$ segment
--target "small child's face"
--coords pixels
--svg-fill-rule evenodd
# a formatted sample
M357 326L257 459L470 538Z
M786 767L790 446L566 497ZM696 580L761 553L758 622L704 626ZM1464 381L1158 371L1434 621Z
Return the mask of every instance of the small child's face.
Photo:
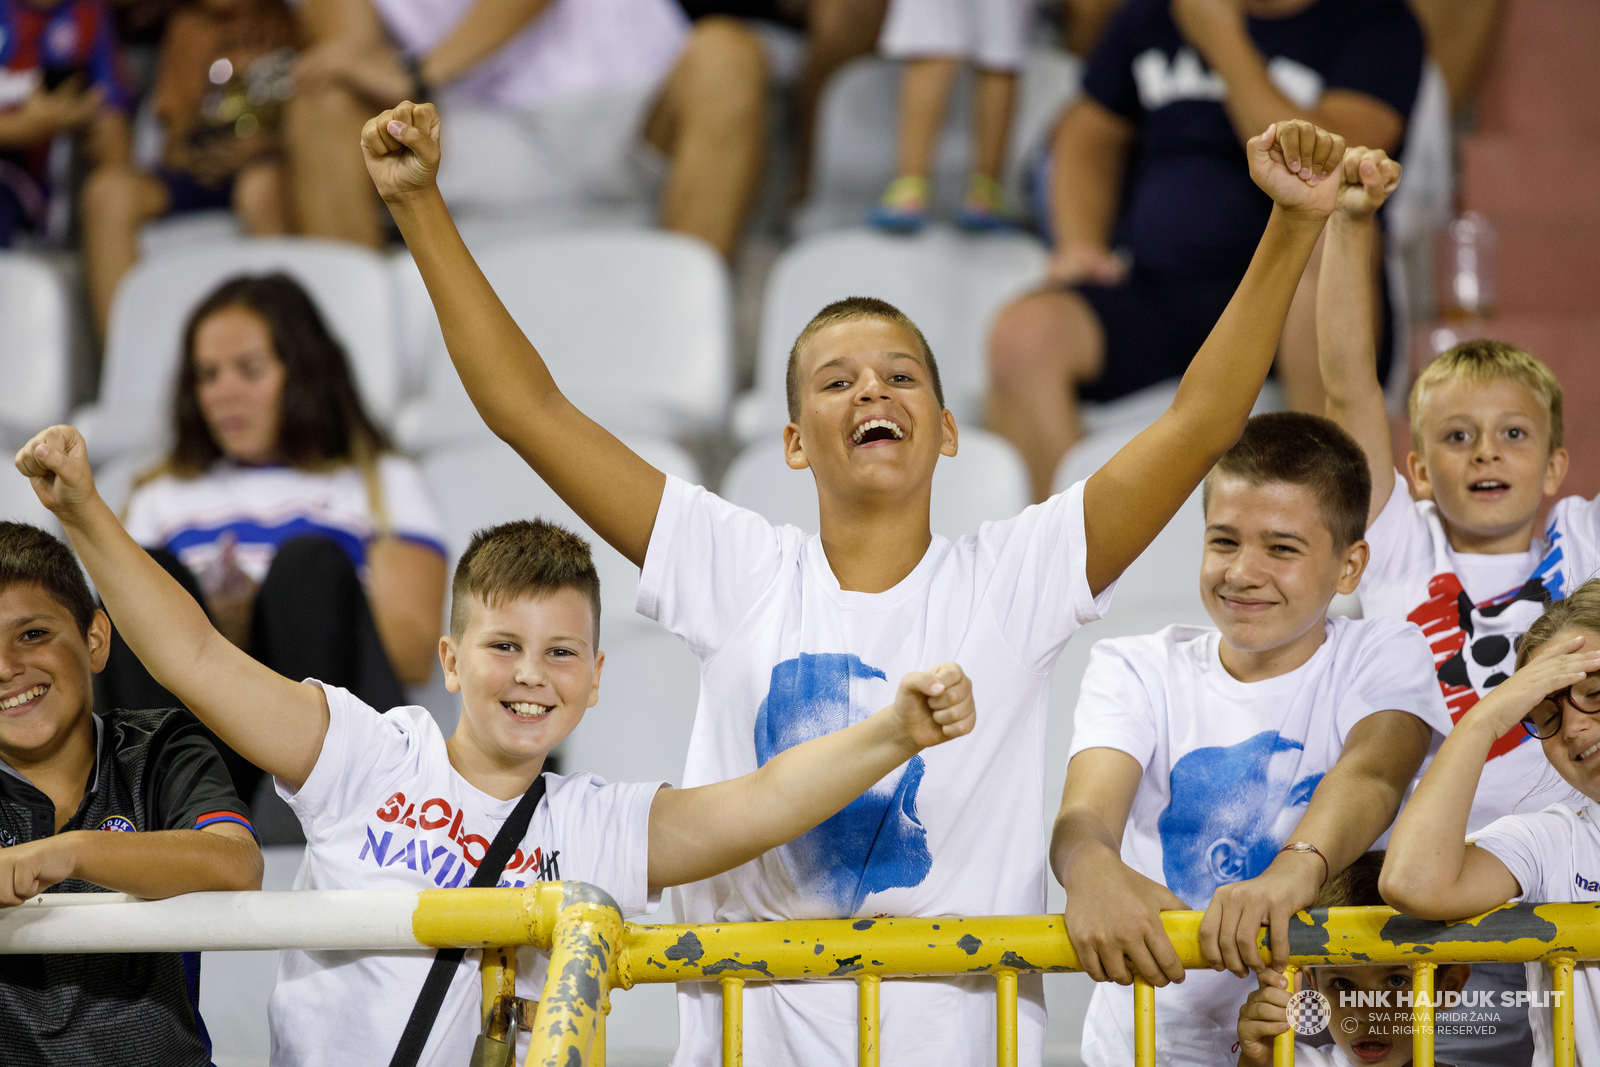
M1593 698L1600 694L1600 677L1592 675L1557 695L1552 702L1555 712L1561 716L1561 728L1554 735L1541 741L1547 760L1568 784L1591 799L1600 799L1600 713L1586 715L1578 705L1592 709L1596 704ZM1558 653L1572 638L1585 637L1585 650L1600 649L1600 633L1580 628L1573 628L1556 633L1533 655L1532 660ZM1534 715L1546 713L1551 709L1543 704Z
M1532 522L1544 495L1557 492L1568 460L1565 450L1550 451L1550 413L1538 395L1517 381L1497 380L1485 384L1451 381L1429 390L1419 411L1418 432L1409 461L1412 477L1422 495L1433 500L1442 517L1453 527L1482 538L1502 537Z
M1311 488L1280 482L1252 485L1237 476L1219 475L1212 480L1206 516L1206 539L1201 571L1201 595L1207 611L1232 649L1253 652L1268 651L1291 643L1322 622L1334 593L1354 591L1367 558L1364 541L1338 552Z
M1316 989L1329 1001L1332 1013L1328 1030L1336 1045L1356 1064L1395 1067L1411 1063L1413 1057L1409 1006L1401 1006L1397 993L1412 989L1412 973L1409 965L1372 965L1345 967L1318 967L1310 969ZM1435 991L1461 990L1470 974L1469 965L1443 965L1435 971ZM1362 993L1367 994L1368 1006L1355 1006Z
M38 585L18 582L0 591L0 754L13 764L30 764L51 754L80 719L91 700L91 674L103 668L109 645L109 624L104 613L97 613L86 640L69 611Z
M459 645L449 636L440 641L447 688L462 693L462 719L459 727L487 757L509 766L545 756L578 725L586 709L596 704L603 658L594 645L594 617L588 595L569 588L545 595L521 597L493 606L474 600Z
M816 333L800 353L798 371L799 419L785 433L786 457L792 468L810 467L823 497L864 493L880 496L928 490L939 456L956 454L956 431L953 418L940 404L933 390L932 377L916 336L896 322L875 318L863 318L834 324Z

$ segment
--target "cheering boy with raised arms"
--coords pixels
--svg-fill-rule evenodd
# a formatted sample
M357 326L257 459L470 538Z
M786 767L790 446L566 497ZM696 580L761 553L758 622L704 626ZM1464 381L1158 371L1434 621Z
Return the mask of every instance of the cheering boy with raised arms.
M434 302L451 357L481 415L592 528L642 569L638 608L684 638L702 660L701 701L684 778L691 785L748 773L790 746L858 722L909 663L960 657L985 705L985 722L954 752L919 755L824 825L732 872L681 891L681 918L695 922L855 916L1037 913L1044 908L1043 745L1051 668L1070 635L1106 610L1114 581L1151 541L1241 431L1273 358L1290 299L1337 192L1343 140L1302 122L1281 123L1249 142L1251 174L1277 203L1251 268L1185 377L1171 409L1086 482L953 545L929 532L933 467L959 445L932 354L914 324L882 301L854 297L823 309L797 339L788 368L790 423L783 431L788 464L814 473L821 520L820 537L781 527L654 469L572 405L472 261L435 187L441 124L432 106L404 104L369 121L361 139L370 173L397 221ZM886 1064L986 1062L995 1046L992 983L976 978L887 984L880 1001ZM762 983L745 994L746 1039L769 1064L849 1063L855 1055L855 991L841 983ZM718 1062L720 1014L717 991L681 991L679 1067ZM1023 976L1019 1042L1023 1063L1040 1061L1044 1026L1042 982Z

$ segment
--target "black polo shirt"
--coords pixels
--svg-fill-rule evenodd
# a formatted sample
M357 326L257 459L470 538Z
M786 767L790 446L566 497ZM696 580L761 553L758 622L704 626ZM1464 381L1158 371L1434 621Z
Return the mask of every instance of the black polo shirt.
M126 953L69 955L0 955L0 1067L102 1063L172 1067L204 1066L210 1063L210 1041L198 1013L198 953ZM80 808L62 830L144 831L200 828L224 820L251 826L223 763L197 720L184 710L114 711L96 719L96 763ZM50 799L0 760L0 848L54 835L55 809ZM74 878L45 890L51 893L108 892L102 887Z

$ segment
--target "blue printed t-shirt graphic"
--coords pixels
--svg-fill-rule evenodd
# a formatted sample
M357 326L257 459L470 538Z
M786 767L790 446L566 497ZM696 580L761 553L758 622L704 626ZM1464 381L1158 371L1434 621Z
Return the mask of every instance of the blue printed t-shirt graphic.
M932 867L924 827L917 817L916 795L924 774L924 761L915 755L898 776L892 774L827 821L779 849L801 893L821 897L841 918L855 914L868 894L892 888L919 886ZM865 664L852 653L800 654L773 667L768 694L759 707L755 724L755 746L759 766L786 749L862 721L875 710L852 696L872 680L886 680L885 672Z
M1170 773L1170 801L1157 822L1163 853L1163 872L1168 888L1194 908L1204 907L1219 886L1256 877L1271 863L1299 821L1323 773L1297 777L1303 743L1266 730L1234 746L1198 748L1180 757Z

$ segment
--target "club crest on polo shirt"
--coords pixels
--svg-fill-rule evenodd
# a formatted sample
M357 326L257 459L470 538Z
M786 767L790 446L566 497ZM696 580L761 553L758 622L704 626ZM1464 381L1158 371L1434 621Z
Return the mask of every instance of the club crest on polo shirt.
M103 831L128 832L135 832L136 828L131 820L121 815L112 815L104 819L95 829Z
M489 850L490 838L466 830L463 813L441 797L430 797L418 803L409 800L404 792L395 792L374 812L377 824L368 823L357 861L368 861L380 868L403 866L424 876L441 888L454 888L466 884ZM507 863L497 887L520 888L534 881L560 881L559 850L537 847L528 855L518 848Z

